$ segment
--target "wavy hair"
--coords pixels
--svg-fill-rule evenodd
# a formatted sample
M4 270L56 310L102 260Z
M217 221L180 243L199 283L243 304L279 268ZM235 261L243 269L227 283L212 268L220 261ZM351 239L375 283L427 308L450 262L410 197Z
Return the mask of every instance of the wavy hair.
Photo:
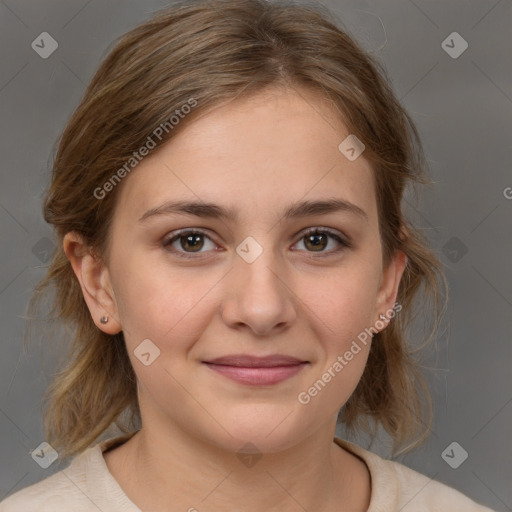
M431 183L426 176L426 160L415 124L394 95L384 68L332 20L334 16L324 8L287 1L269 2L262 0L182 1L160 12L119 39L99 67L62 134L54 155L52 179L44 200L44 219L53 226L58 242L46 275L33 292L29 312L41 306L52 290L52 316L68 329L64 331L65 357L45 394L44 423L46 439L64 458L84 451L114 426L124 432L134 430L140 421L136 378L127 353L122 332L113 336L104 333L94 325L76 277L61 247L64 234L76 230L100 257L105 254L118 191L114 188L100 200L94 194L146 143L148 136L193 97L198 105L157 143L158 148L197 117L227 102L274 85L320 92L347 126L366 145L365 156L371 163L374 173L384 265L399 248L408 258L396 299L403 308L385 330L375 335L366 366L358 386L340 412L339 419L350 429L361 429L374 435L379 424L391 435L394 450L408 442L410 447L426 438L432 415L431 403L408 331L417 311L433 313L433 328L423 341L433 340L446 304L441 300L446 282L439 259L420 230L412 225L402 210L405 189L410 185ZM420 298L422 306L414 308Z

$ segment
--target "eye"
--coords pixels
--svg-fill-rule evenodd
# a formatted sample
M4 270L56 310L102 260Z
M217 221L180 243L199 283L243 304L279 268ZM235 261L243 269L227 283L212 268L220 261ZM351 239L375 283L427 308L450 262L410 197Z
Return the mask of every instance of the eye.
M203 253L216 248L216 244L203 231L196 229L192 230L183 230L174 234L171 238L164 240L163 244L165 248L175 253L180 257L191 258L186 254ZM207 249L204 251L201 249Z
M331 230L327 228L322 228L316 227L314 228L310 228L303 233L301 238L296 245L303 244L307 252L323 253L321 255L326 255L336 253L346 248L352 247L348 241L344 239L340 233ZM332 249L324 250L330 246Z
M175 254L176 256L184 258L196 258L212 250L216 251L218 247L205 232L197 228L194 229L186 229L173 233L171 237L164 239L163 244L164 248ZM306 252L313 253L318 253L318 256L326 256L334 254L351 247L351 243L347 240L339 233L328 228L313 227L302 233L301 239L296 243L294 247L303 243ZM292 248L295 252L297 249Z

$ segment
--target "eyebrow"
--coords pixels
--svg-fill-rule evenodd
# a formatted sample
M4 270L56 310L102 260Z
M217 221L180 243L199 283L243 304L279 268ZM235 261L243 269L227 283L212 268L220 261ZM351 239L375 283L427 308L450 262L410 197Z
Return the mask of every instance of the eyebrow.
M238 218L238 212L232 208L227 208L211 202L193 201L168 201L157 207L147 210L139 219L140 223L156 216L177 214L186 215L191 215L204 218L217 218L236 222ZM368 221L368 215L362 208L348 201L336 198L332 199L310 201L312 200L303 200L293 204L286 208L282 214L282 218L286 219L290 219L341 212L349 213Z

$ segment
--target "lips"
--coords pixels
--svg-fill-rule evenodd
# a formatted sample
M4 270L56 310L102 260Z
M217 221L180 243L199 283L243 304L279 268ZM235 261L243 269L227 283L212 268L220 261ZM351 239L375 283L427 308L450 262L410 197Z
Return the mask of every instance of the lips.
M309 362L294 357L282 355L274 355L262 357L240 354L225 356L202 362L218 374L242 384L261 386L266 386L276 384L290 378L300 372Z

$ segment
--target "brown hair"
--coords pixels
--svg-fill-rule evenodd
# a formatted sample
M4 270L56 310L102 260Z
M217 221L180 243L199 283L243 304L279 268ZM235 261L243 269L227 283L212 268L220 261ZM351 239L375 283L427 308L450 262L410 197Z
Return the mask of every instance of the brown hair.
M44 218L54 226L59 240L46 276L36 288L31 304L31 310L52 287L55 292L52 312L60 322L70 327L64 364L47 390L45 414L46 440L65 457L81 452L115 425L125 432L132 431L140 420L136 390L136 380L121 333L112 337L99 330L93 322L72 269L61 247L64 234L76 230L101 257L108 245L109 225L118 194L115 187L99 200L95 194L147 141L149 136L192 98L198 105L158 141L157 148L199 115L235 98L260 91L267 86L303 87L320 92L349 128L366 146L365 154L374 170L384 264L388 263L396 248L404 251L409 259L396 297L402 309L385 330L374 337L366 367L357 388L340 413L340 418L349 428L365 429L372 433L379 422L391 436L394 448L419 435L424 438L431 420L431 405L405 331L414 319L413 306L418 295L434 314L434 325L429 340L433 338L442 312L440 285L447 285L439 261L419 231L404 218L401 203L406 185L427 182L424 172L426 165L418 133L411 119L392 93L384 69L331 21L333 14L319 8L289 2L269 3L263 0L180 2L124 35L102 63L63 132L54 161L52 180L44 204ZM426 411L420 397L426 397Z

